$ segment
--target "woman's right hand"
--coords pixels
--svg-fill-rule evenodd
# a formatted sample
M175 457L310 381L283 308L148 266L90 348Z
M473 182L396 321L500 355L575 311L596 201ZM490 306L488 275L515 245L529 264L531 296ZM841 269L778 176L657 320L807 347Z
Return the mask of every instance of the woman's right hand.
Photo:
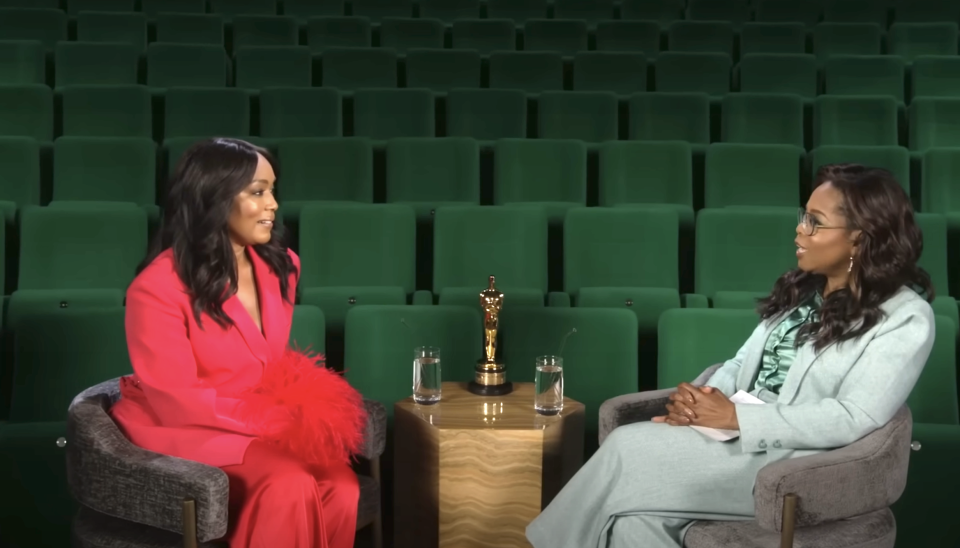
M666 404L667 415L654 417L651 422L664 423L674 426L689 426L692 419L696 418L696 414L688 404L693 404L696 400L696 392L699 390L688 383L681 383L675 392L669 396L670 403Z

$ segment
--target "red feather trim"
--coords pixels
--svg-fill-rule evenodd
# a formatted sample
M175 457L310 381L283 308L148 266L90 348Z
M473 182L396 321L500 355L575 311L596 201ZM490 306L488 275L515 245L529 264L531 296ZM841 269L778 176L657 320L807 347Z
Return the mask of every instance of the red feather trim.
M367 418L361 395L339 374L325 367L323 355L312 356L305 352L288 348L281 359L266 366L260 384L240 394L242 419L257 432L261 440L274 445L309 464L349 463L351 456L360 452L364 441L364 430Z

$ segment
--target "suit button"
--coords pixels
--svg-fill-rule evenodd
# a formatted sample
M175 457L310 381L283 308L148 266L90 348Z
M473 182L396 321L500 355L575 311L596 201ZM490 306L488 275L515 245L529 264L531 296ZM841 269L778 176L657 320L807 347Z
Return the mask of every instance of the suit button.
M758 445L759 448L764 449L767 447L765 440L760 440L759 444Z
M775 449L776 448L781 448L781 442L778 440L776 440L773 445Z

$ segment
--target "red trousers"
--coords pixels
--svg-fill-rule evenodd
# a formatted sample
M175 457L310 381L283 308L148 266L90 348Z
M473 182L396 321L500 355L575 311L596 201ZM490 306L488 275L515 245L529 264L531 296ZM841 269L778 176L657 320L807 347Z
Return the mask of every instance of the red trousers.
M245 452L243 464L221 467L229 479L229 528L225 539L232 548L353 548L358 508L359 488L357 477L351 468L344 464L321 468L306 465L260 441L253 441Z

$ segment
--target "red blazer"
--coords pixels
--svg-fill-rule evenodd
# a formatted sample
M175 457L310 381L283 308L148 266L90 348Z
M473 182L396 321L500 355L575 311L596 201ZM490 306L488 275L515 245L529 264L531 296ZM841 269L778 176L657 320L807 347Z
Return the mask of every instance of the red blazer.
M135 374L120 379L121 397L110 413L131 442L147 450L220 467L242 463L245 451L255 435L238 417L236 395L259 382L266 364L281 357L288 343L293 312L293 302L300 269L299 257L290 250L295 267L289 283L289 302L282 300L278 277L252 248L250 254L255 273L264 334L260 331L235 294L224 303L224 311L236 324L224 330L206 314L202 315L202 329L198 326L192 310L191 300L175 270L171 249L163 252L137 276L127 291L125 324L128 349Z

